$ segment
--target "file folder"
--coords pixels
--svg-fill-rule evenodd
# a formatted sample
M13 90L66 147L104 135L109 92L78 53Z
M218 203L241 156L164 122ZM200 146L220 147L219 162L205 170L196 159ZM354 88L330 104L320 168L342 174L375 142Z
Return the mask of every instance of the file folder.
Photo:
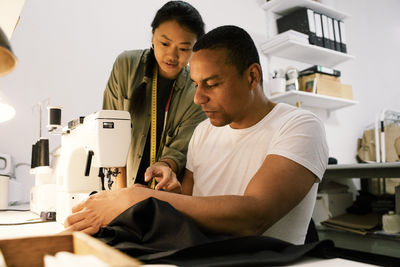
M340 36L339 25L339 21L335 19L333 19L334 28L335 44L335 50L340 52L341 50L341 43Z
M314 12L315 23L316 41L316 45L323 47L323 36L322 25L321 14L316 13Z
M341 52L346 53L347 53L347 46L345 31L345 26L343 22L344 21L339 21L339 29L341 41Z
M323 45L324 47L329 49L331 48L331 44L329 35L328 18L326 15L321 14L322 22L323 41Z
M328 17L327 16L328 23L329 35L330 45L330 49L335 50L335 42L334 31L332 18Z
M294 30L308 35L310 44L316 44L316 34L314 16L314 12L310 9L306 8L302 8L294 11L282 17L277 20L278 34L290 30Z

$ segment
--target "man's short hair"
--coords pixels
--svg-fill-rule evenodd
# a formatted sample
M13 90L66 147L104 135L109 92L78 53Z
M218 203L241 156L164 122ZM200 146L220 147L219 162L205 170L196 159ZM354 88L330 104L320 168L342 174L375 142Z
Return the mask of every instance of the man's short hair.
M226 25L215 28L204 35L195 43L193 50L195 52L204 49L226 49L228 56L228 62L236 67L239 73L242 74L251 64L256 63L261 66L257 49L250 35L242 28L232 25Z

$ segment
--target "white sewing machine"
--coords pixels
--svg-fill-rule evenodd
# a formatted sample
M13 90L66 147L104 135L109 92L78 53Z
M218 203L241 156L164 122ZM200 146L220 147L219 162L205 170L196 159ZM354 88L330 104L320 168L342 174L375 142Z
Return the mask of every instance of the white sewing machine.
M130 115L128 111L105 110L101 110L86 117L70 122L67 127L63 129L62 133L60 157L56 172L57 195L56 206L56 212L57 222L64 223L66 217L71 214L73 206L88 198L90 194L111 188L112 176L116 176L117 172L112 172L110 168L117 167L122 167L126 165L127 156L131 139L131 124ZM105 185L107 177L109 182Z

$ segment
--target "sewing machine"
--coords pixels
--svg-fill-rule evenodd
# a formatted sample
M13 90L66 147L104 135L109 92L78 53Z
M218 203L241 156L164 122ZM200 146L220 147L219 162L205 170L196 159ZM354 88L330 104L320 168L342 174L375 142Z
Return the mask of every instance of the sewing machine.
M66 217L71 214L73 206L88 198L90 195L103 190L111 189L114 177L119 173L114 167L121 167L126 165L127 156L131 139L131 124L130 115L128 111L102 110L97 112L70 122L62 131L60 158L56 173L57 194L56 195L56 212L57 222L64 223Z

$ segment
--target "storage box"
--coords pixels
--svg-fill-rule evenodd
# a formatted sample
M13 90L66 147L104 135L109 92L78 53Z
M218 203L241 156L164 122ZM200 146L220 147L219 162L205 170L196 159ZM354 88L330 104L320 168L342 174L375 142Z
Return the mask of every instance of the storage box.
M324 221L333 217L346 213L346 209L352 205L352 193L348 192L342 193L318 193L312 217L316 225L320 225L320 222Z
M111 266L140 266L142 263L127 255L86 234L79 232L75 232L72 234L65 234L42 236L0 240L0 250L4 257L7 265L11 267L34 266L44 266L44 255L54 255L58 252L63 251L71 252L80 255L86 255L90 254L95 256Z
M348 99L353 99L352 86L347 84L342 84L339 77L328 75L316 73L309 75L303 76L299 78L299 90L318 94Z

